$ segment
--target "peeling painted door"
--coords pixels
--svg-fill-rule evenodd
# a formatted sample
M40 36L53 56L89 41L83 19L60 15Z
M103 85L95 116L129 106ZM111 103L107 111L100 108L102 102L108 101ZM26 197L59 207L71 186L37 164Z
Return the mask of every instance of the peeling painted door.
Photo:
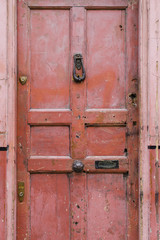
M18 155L18 181L17 185L18 189L17 199L18 203L17 220L17 239L46 240L133 240L138 239L138 134L138 102L137 93L138 89L137 68L137 39L138 5L137 1L115 0L18 0L18 7L18 137L17 141ZM83 59L84 71L75 69L75 76L79 79L85 70L85 79L77 82L73 78L74 54L81 54Z

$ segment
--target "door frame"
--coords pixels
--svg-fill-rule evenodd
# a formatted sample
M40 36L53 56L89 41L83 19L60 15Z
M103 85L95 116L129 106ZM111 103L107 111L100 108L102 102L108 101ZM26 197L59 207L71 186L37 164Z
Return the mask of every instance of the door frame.
M17 64L17 0L8 0L7 9L7 34L8 75L8 120L7 124L8 128L8 140L7 142L9 146L8 150L6 174L6 240L16 240L16 200L17 196L16 171L16 156L17 134ZM149 34L148 27L149 23L148 12L149 8L148 5L150 0L139 0L139 68L140 92L139 90L140 98L140 108L139 112L140 116L140 133L139 168L139 240L149 240L150 212L150 165L148 153L148 144L147 121L148 116L147 107L148 94L147 93L149 89L148 84L148 40ZM133 7L136 0L128 0ZM149 14L155 14L154 12ZM160 11L158 8L157 11Z

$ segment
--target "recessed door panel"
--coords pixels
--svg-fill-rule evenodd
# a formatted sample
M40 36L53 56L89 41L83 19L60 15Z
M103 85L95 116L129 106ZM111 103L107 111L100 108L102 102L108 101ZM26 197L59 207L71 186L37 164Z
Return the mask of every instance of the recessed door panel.
M69 10L47 10L43 9L41 10L31 10L30 15L30 56L31 98L31 108L69 108L69 45Z
M127 214L126 197L126 180L122 175L100 174L95 175L89 174L87 180L87 190L88 188L87 196L88 200L87 223L87 232L88 240L97 239L109 239L122 240L126 239L127 221L127 217L126 219Z
M98 126L100 127L88 127L87 130L87 147L88 145L87 151L87 155L92 156L120 156L124 155L124 153L126 142L126 136L125 131L127 130L123 127L102 127Z
M70 232L69 227L69 216L70 212L69 211L69 182L67 176L63 174L59 175L57 174L35 174L31 176L31 239L34 240L36 239L43 240L61 239L59 240L69 239ZM63 184L63 189L62 187Z
M35 127L31 127L31 148L30 152L31 156L69 156L69 127L61 126L33 126Z
M125 108L125 92L126 88L125 81L125 50L126 52L125 43L125 33L126 35L125 26L125 11L119 10L88 10L87 13L87 71L88 75L87 102L87 108Z

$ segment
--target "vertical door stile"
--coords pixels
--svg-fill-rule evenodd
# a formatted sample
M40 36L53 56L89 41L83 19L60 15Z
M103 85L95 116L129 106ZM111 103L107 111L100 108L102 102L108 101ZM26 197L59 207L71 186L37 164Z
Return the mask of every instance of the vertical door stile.
M18 214L17 223L18 221L17 238L20 239L29 239L30 231L30 194L28 194L30 191L30 174L27 170L27 159L29 152L30 136L29 131L30 133L30 128L27 123L27 113L29 109L29 81L30 83L29 68L29 20L30 10L26 4L21 2L18 8L18 21L22 23L18 27L19 34L18 35L18 81L21 76L27 77L27 81L25 85L21 85L19 81L18 86L19 84L18 93L18 144L17 142L18 148L18 155L19 159L17 164L18 170L18 174L17 178L18 182L24 182L24 198L23 202L18 202Z
M138 25L138 17L134 17L138 15L138 5L133 6L129 6L126 11L126 49L127 49L126 53L127 57L126 74L126 84L127 88L126 95L126 106L128 110L127 121L126 137L127 141L127 151L129 162L129 173L127 179L127 197L128 219L127 223L128 227L128 233L127 235L128 239L134 240L138 232L138 173L138 137L139 133L138 132L139 127L138 114L138 60L137 62L138 56L138 31L137 33Z
M86 80L76 84L72 77L71 82L71 100L72 116L71 139L71 156L73 160L80 160L83 162L86 156L86 142L84 116L85 106L86 98L85 100L86 92ZM86 186L86 173L77 174L73 174L70 178L70 184L71 206L71 240L77 239L85 240L86 238L86 204L85 196ZM73 7L71 10L71 57L72 61L71 68L71 74L73 71L73 55L77 53L82 54L84 66L86 62L85 41L85 14L86 10L82 7Z
M28 17L27 24L27 31L28 35L27 46L27 59L28 57L27 66L28 81L27 88L27 93L28 97L27 102L28 103L26 115L27 122L26 127L27 127L26 136L26 142L27 146L26 153L26 159L27 165L26 163L26 168L28 168L28 161L30 158L31 139L31 127L28 123L28 119L27 115L31 108L31 83L32 79L31 72L31 34L32 29L31 28L31 10L28 6L27 11L27 19ZM27 233L28 235L28 239L31 239L31 172L30 174L27 170L28 175L27 178L27 187L26 192L30 194L27 194L28 200L27 198L28 220L29 221Z
M72 77L71 90L71 96L72 118L71 140L71 157L74 159L84 159L86 155L86 143L84 119L85 104L86 100L85 98L86 94L86 81L80 82L81 83L76 83ZM71 56L72 60L71 69L71 74L73 71L73 55L77 53L81 53L84 61L84 67L86 62L85 60L86 56L85 47L85 9L82 7L73 7L71 11L71 20L72 24L71 29Z

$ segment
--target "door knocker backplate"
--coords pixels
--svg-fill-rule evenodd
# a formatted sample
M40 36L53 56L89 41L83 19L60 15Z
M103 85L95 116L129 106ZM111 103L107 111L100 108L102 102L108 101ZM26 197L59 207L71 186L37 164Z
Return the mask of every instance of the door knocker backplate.
M81 82L85 80L86 75L85 70L83 64L83 59L82 54L78 53L79 54L76 54L73 56L74 60L73 74L73 78L75 82ZM82 76L80 76L80 75L76 73L76 68L78 71L82 70Z

